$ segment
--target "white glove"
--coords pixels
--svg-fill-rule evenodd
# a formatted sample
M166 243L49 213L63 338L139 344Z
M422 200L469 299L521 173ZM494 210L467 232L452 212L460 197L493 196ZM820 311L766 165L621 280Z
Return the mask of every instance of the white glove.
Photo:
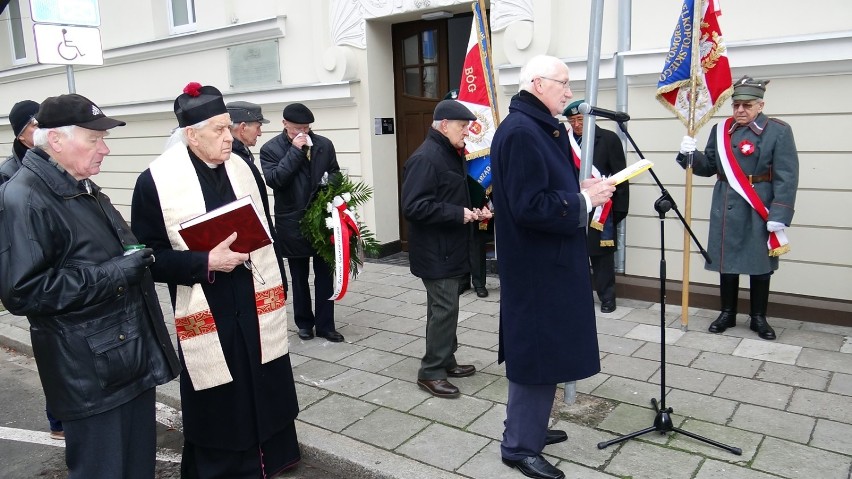
M767 221L766 225L767 229L767 231L772 232L778 232L783 230L787 227L784 223L773 221Z
M695 138L688 136L684 136L681 143L679 152L682 154L687 154L696 151L696 142Z

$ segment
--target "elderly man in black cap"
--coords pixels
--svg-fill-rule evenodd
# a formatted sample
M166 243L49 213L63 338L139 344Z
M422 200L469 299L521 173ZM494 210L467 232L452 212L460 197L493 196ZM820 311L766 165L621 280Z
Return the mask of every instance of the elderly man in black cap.
M262 125L270 122L263 117L261 106L250 102L242 101L235 101L225 104L231 119L231 133L233 137L232 151L249 163L254 163L254 155L248 148L255 146L257 142L257 138L262 135Z
M306 340L314 339L314 334L331 342L342 342L345 338L335 328L333 301L328 299L333 295L333 266L326 263L318 254L301 232L300 223L311 200L325 177L340 170L333 143L327 138L313 132L310 126L314 121L314 114L302 103L294 103L286 106L283 111L283 121L284 131L264 144L260 152L260 160L266 183L274 192L277 241L283 255L288 261L292 282L294 315L299 338ZM313 262L315 297L315 310L311 310L311 294L309 288L309 265L312 258Z
M438 103L434 111L432 124L423 143L407 160L404 167L401 203L403 214L408 223L410 267L412 274L422 279L427 291L427 315L426 348L418 374L417 383L419 387L439 398L454 398L460 395L460 390L446 379L450 377L466 377L475 373L475 366L458 364L454 354L458 346L456 335L459 309L458 291L470 272L469 245L471 238L471 222L491 218L491 211L472 207L468 187L465 161L462 153L469 130L470 122L476 119L469 109L455 100L447 99Z
M629 204L629 190L628 181L618 185L609 202L609 206L605 205L593 209L589 216L589 227L587 231L587 243L592 271L593 286L601 303L600 308L601 313L610 313L616 310L616 286L614 257L617 246L616 225L627 216ZM613 175L626 167L626 159L620 138L614 132L598 127L595 132L592 178L604 178ZM584 134L584 117L578 107L585 101L581 99L571 103L562 111L570 127L571 161L579 173L581 153L580 147Z
M126 123L107 117L90 99L74 94L46 98L36 116L38 127L33 136L35 147L26 152L19 172L0 187L0 225L0 298L10 313L28 316L33 349L49 410L64 424L66 443L66 461L71 479L110 477L149 479L154 476L156 451L155 386L169 382L179 373L179 362L170 341L149 268L156 261L150 248L137 249L139 241L121 216L91 177L98 174L109 149L104 140L109 130Z
M771 274L779 267L779 256L789 250L785 230L792 222L798 182L798 156L791 127L785 122L765 115L763 97L769 80L758 80L745 76L734 83L732 99L733 115L713 127L703 153L696 150L695 139L686 135L683 139L677 161L685 168L688 157L692 156L694 174L700 176L717 176L711 206L708 251L712 261L704 268L720 273L721 314L709 327L710 332L721 333L736 324L739 281L739 274L750 275L750 329L763 339L774 340L777 335L766 319Z
M231 120L219 89L192 82L175 100L174 108L178 123L172 146L150 164L137 180L132 203L132 227L139 240L154 249L157 259L151 270L155 280L169 284L184 373L180 377L181 400L185 441L183 449L182 477L198 478L223 477L266 477L293 465L301 459L294 424L298 407L288 349L286 314L286 282L281 259L271 244L245 254L230 249L238 234L233 233L209 251L190 251L179 233L181 223L249 195L257 206L266 190L257 168L231 154ZM268 210L260 221L272 226Z
M27 151L33 147L33 134L36 128L35 116L39 108L39 104L31 100L24 100L15 104L10 111L9 115L9 119L15 138L13 142L13 153L2 163L0 163L0 184L6 181L21 167L23 158Z

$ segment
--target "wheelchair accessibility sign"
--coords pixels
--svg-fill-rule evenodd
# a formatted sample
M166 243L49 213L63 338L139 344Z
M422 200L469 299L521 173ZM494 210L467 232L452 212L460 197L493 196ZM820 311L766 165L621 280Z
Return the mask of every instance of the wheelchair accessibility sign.
M69 26L65 25L34 24L33 27L38 63L45 64L88 65L103 65L102 45L98 27Z

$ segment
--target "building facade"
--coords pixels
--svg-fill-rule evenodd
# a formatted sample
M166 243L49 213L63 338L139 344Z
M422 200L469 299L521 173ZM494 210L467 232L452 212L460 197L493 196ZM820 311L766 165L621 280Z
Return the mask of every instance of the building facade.
M290 102L303 102L315 112L314 130L335 142L340 163L350 176L374 186L374 200L359 213L389 252L405 246L406 233L399 209L400 166L423 138L435 104L458 83L472 19L470 1L436 0L255 0L247 3L234 0L99 0L104 65L73 67L74 88L128 125L113 131L107 143L112 151L97 179L126 217L136 176L160 153L175 122L172 102L189 81L215 85L229 101L243 100L261 104L269 123L257 147L281 131L281 109ZM852 99L847 93L852 76L852 4L839 0L824 0L817 10L792 0L723 3L720 21L735 79L744 74L773 80L767 90L765 112L792 124L801 161L797 211L789 233L792 248L772 282L773 300L839 312L852 322L852 217L844 208L851 201L852 137L845 131L852 122ZM608 0L604 2L597 104L607 109L627 108L631 134L677 202L683 202L685 176L673 159L686 128L655 100L656 85L682 0ZM519 69L532 55L549 54L563 59L569 65L575 98L584 98L593 0L491 0L488 4L499 111L503 116L516 89ZM6 115L14 102L27 98L36 100L70 91L65 66L38 64L29 0L11 0L0 19L0 155L10 153L12 136ZM660 191L647 174L633 181L625 250L624 285L651 286L659 274L660 222L653 205ZM694 178L692 225L699 240L706 240L713 179ZM678 283L682 269L682 228L673 215L666 223L668 279ZM703 259L695 252L690 259L691 282L712 297L719 277L703 269ZM699 146L705 144L710 125L697 132ZM731 112L726 105L717 116L720 121ZM626 87L626 96L616 98L619 85ZM614 124L601 120L597 126L614 129ZM628 147L628 163L638 159Z

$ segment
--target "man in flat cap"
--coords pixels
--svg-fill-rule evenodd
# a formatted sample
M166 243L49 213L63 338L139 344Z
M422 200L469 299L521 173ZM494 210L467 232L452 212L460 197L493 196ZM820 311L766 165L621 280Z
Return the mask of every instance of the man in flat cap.
M10 125L15 138L13 142L13 152L4 162L0 163L0 184L6 181L21 167L23 158L27 151L33 147L33 133L37 127L36 126L35 116L39 108L39 104L31 100L23 100L15 104L10 111L9 116Z
M750 275L750 329L763 339L774 340L777 335L766 319L771 274L779 267L779 256L789 250L785 230L792 221L798 181L798 156L791 127L782 121L763 114L765 90L769 80L758 80L745 76L734 82L732 100L733 116L713 126L704 152L696 151L696 140L688 135L683 138L677 162L686 168L688 157L692 158L693 174L700 176L717 176L711 207L708 252L712 261L704 268L720 273L721 314L709 327L709 332L720 333L736 325L739 274Z
M472 207L466 178L467 174L463 151L470 124L476 118L467 107L455 100L447 99L438 103L434 111L432 125L424 141L407 160L404 167L401 203L403 214L408 223L410 268L412 273L423 280L427 293L427 315L426 350L421 362L417 380L419 387L439 398L454 398L460 395L460 390L446 379L449 377L466 377L475 373L474 365L459 365L454 354L458 346L456 335L459 309L459 287L470 273L469 252L471 237L471 222L492 217L490 211Z
M601 371L585 229L590 211L608 201L615 189L611 180L589 178L580 183L574 169L566 165L566 155L570 150L568 131L557 118L572 97L568 67L557 57L539 55L530 59L521 70L519 77L519 93L512 98L507 116L497 129L491 147L494 205L501 218L495 225L499 248L498 263L501 280L501 301L498 362L504 363L509 383L505 425L501 447L501 461L532 478L562 479L565 475L542 456L544 446L568 439L565 432L547 428L558 383L584 379Z
M262 125L270 122L263 117L261 106L250 102L242 101L235 101L225 104L231 119L231 133L233 137L232 151L249 163L254 163L254 155L248 148L255 146L257 142L257 138L262 135Z
M191 478L272 476L300 461L300 455L294 421L299 411L288 350L286 311L286 278L281 260L273 244L245 253L230 249L238 234L233 233L209 251L190 250L180 235L181 223L249 195L259 209L266 191L257 167L232 154L231 119L219 89L191 82L173 103L178 126L172 136L171 145L139 176L132 199L132 227L140 241L154 249L158 261L150 268L156 281L168 284L184 371L180 378L184 439L181 477ZM271 218L266 208L260 218L271 229Z
M587 231L587 243L592 271L593 286L601 303L600 308L601 313L612 313L616 308L615 269L614 258L617 247L616 227L627 215L629 204L629 190L628 181L618 185L609 203L593 209L589 216L589 227ZM608 177L626 168L626 160L621 141L617 134L609 130L597 127L595 133L592 178ZM581 149L584 133L584 116L579 110L579 105L585 101L581 99L569 104L562 113L568 119L572 161L578 174L580 167Z
M0 299L11 313L28 317L34 353L48 408L64 425L66 444L66 461L71 479L110 477L149 479L154 476L156 451L155 386L168 382L179 374L179 363L166 328L149 267L156 262L150 247L124 254L139 242L110 200L90 178L99 173L103 159L110 151L104 140L109 130L126 123L105 116L98 106L82 95L72 94L46 98L36 114L38 126L33 135L34 147L25 153L20 170L0 187L0 288Z
M333 295L333 266L325 262L301 232L300 223L311 200L326 176L340 171L334 146L330 139L312 132L310 126L314 121L314 116L310 109L301 103L294 103L286 106L283 111L283 132L265 143L260 152L260 159L266 183L274 192L275 206L275 219L278 236L276 240L280 247L283 256L287 258L292 281L294 314L299 338L309 340L314 338L314 334L331 342L342 342L345 338L336 330L334 318L334 302L328 299ZM315 306L312 312L308 278L311 258L313 262L315 296Z

